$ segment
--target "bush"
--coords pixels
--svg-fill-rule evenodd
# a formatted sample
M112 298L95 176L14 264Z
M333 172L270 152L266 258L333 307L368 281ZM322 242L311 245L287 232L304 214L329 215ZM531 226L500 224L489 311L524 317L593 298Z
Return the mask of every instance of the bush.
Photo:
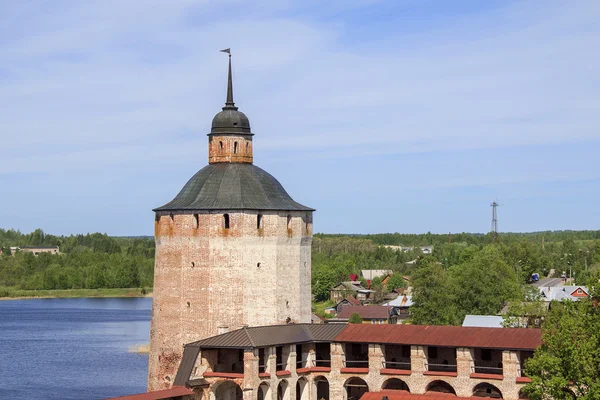
M364 322L358 313L354 313L350 316L349 321L349 323L352 324L361 324Z

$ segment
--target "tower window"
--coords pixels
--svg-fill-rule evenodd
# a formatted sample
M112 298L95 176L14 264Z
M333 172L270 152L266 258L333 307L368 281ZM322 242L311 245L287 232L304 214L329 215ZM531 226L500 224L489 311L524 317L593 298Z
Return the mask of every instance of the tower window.
M237 154L238 142L234 142L234 154Z
M194 214L194 228L198 229L197 228L199 227L199 216L198 214Z
M258 214L257 217L257 229L262 229L263 227L263 216L262 214Z
M249 152L249 144L250 143L246 142L246 154L250 153Z
M221 153L223 153L223 142L221 141L220 140L219 145L220 146L219 151Z
M292 229L292 219L291 215L287 215L287 229L290 230Z
M230 227L230 218L229 214L225 214L223 215L224 223L224 227L225 229L229 229Z

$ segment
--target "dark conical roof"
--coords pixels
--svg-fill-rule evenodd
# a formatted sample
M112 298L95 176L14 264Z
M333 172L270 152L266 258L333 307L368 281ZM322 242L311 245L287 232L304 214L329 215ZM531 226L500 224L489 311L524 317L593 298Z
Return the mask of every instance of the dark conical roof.
M274 210L297 211L313 211L315 210L295 202L275 178L260 168L248 163L219 163L206 166L193 176L174 199L165 205L153 211L202 210Z

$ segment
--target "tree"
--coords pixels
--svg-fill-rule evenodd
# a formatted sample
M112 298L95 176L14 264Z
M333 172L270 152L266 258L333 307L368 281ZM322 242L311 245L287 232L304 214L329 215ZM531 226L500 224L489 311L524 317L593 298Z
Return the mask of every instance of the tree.
M388 278L386 285L389 291L400 288L403 288L407 286L406 282L401 274L395 273Z
M527 361L525 367L526 373L533 381L524 388L530 399L578 399L591 400L600 398L600 309L594 300L588 298L574 301L553 302L548 315L542 327L542 345L537 349L532 358Z
M364 322L358 313L353 313L350 317L348 322L351 324L361 324Z
M316 301L324 301L330 299L330 290L339 282L336 272L332 270L323 268L314 275L313 280L313 292Z
M412 277L413 287L413 292L412 299L414 304L410 308L411 321L416 324L449 325L456 325L461 322L455 300L454 295L455 291L452 287L453 283L449 278L442 266L436 263L431 263L416 270Z
M12 254L11 250L9 246L6 246L2 248L2 254L6 256L11 256Z

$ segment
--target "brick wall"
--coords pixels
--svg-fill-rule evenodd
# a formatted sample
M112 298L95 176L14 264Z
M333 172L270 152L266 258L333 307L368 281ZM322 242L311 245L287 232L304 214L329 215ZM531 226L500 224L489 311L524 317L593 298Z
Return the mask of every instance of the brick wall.
M310 273L311 267L312 216L309 212L283 212L271 211L259 212L263 215L262 228L257 230L257 212L232 210L220 212L184 213L157 213L155 224L156 251L151 330L148 390L158 390L171 387L185 344L218 334L220 330L235 330L245 325L254 326L288 323L288 321L310 323L311 311ZM229 213L230 227L225 229L223 216ZM292 218L288 228L288 214Z

